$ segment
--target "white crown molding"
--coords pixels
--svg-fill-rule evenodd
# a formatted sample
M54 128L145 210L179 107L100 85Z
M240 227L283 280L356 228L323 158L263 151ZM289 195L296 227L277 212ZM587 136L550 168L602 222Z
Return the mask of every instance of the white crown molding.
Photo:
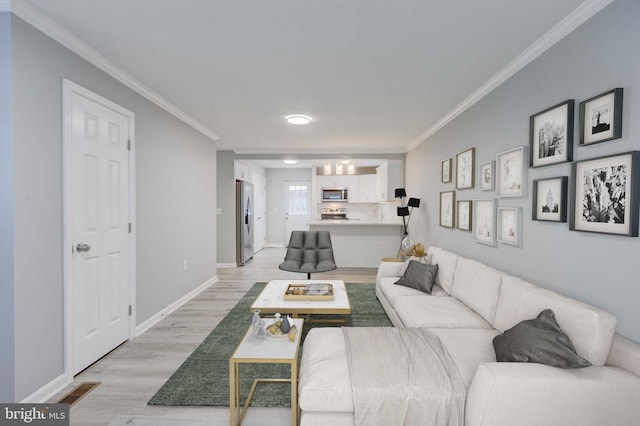
M0 0L0 8L7 1L10 5L13 13L48 36L80 56L131 89L214 141L219 141L219 136L202 124L126 72L65 29L22 0Z
M461 114L491 92L566 36L605 7L615 0L586 0L572 12L510 62L469 96L411 142L407 147L408 152L426 140Z
M7 12L11 11L11 0L0 0L0 12Z

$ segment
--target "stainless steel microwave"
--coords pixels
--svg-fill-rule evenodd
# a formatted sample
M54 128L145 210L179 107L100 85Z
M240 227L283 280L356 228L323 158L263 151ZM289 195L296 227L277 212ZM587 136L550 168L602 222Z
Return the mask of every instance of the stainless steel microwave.
M322 202L348 202L348 188L322 188Z

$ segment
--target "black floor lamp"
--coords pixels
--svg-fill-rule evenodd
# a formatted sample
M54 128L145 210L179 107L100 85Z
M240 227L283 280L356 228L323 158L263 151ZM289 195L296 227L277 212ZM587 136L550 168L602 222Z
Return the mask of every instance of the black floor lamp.
M409 198L405 205L406 196L406 192L404 188L396 188L394 191L394 197L400 199L401 205L397 207L397 215L403 218L403 236L398 253L398 258L404 250L405 253L412 249L414 244L408 235L408 226L413 208L419 208L420 204L420 198Z

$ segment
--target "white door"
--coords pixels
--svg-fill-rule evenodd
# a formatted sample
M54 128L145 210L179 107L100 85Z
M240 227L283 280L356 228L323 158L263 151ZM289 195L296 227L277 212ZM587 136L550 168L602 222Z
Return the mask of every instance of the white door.
M284 209L285 213L285 245L289 245L288 244L292 230L309 230L310 212L310 185L309 181L303 181L299 182L285 182L285 205Z
M266 239L266 181L263 176L254 173L252 176L252 180L254 187L254 253L256 253L264 248Z
M128 144L130 124L127 116L72 90L70 94L70 145L69 206L72 252L70 261L71 321L72 374L78 373L129 338L130 270L130 207L129 188L130 170Z

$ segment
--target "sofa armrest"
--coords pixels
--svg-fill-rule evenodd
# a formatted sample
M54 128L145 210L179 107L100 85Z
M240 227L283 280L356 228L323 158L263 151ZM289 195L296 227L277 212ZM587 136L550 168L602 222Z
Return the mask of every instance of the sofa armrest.
M620 368L607 366L595 366L579 369L561 369L540 364L528 363L483 363L478 368L468 390L465 415L465 426L540 426L564 426L568 425L597 426L608 424L623 425L636 425L640 416L640 377Z
M376 284L379 284L380 278L385 277L399 277L400 270L404 264L404 262L386 262L382 261L379 265L376 278Z

